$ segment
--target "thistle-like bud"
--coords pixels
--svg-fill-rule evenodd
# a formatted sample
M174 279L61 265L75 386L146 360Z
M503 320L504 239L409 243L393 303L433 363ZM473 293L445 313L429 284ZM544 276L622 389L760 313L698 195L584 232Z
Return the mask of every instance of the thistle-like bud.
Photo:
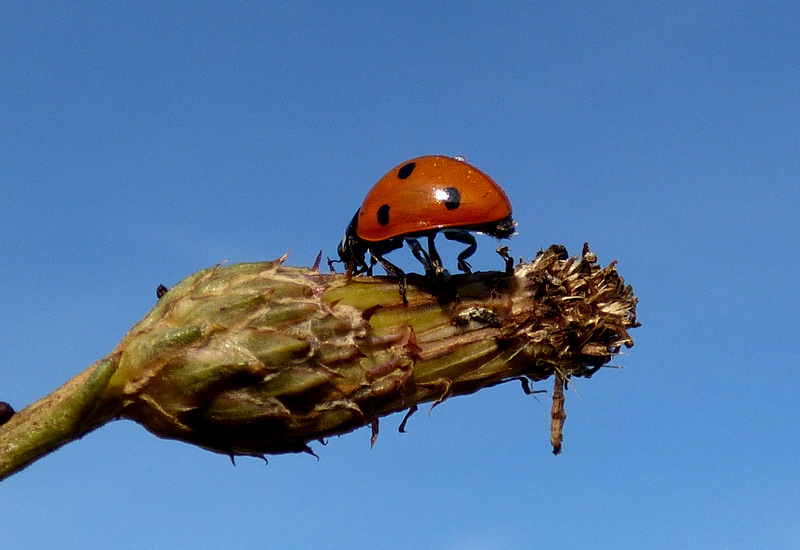
M556 375L553 416L553 452L560 450L564 384L571 376L590 376L624 347L634 345L626 330L635 326L635 298L612 265L603 270L586 246L582 257L567 258L564 247L552 247L528 263L521 263L509 274L494 272L452 277L449 283L458 296L442 304L421 279L409 278L408 305L404 307L395 281L388 278L349 278L343 274L322 275L315 270L282 266L284 260L216 267L196 273L165 293L151 312L127 334L115 352L118 364L103 397L107 407L119 407L118 415L139 422L156 435L186 441L230 456L309 451L308 442L371 424L375 441L379 416L403 410L414 411L420 402L440 402L453 395L465 394L508 380L537 381Z
M453 276L442 288L431 288L428 278L409 276L405 306L395 280L320 273L317 269L287 267L278 261L215 267L195 273L169 290L159 286L157 306L127 334L114 351L46 397L16 413L8 405L0 415L0 480L59 447L118 417L133 419L158 436L186 441L229 456L310 451L308 442L369 425L377 438L379 417L402 410L415 411L419 402L435 402L516 378L530 392L530 383L554 376L551 440L555 454L560 451L564 418L564 388L571 377L588 377L618 354L621 347L634 345L626 330L636 326L634 293L618 274L614 264L602 269L586 245L580 257L568 258L563 247L554 246L508 271Z

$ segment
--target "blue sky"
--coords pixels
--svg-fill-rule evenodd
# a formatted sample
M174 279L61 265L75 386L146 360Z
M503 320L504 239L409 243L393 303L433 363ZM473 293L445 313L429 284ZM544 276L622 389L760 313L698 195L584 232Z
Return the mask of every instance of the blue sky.
M794 3L638 2L605 4L520 2L395 3L132 3L5 2L0 8L0 363L0 398L22 409L109 352L154 303L155 289L215 263L273 259L290 250L290 265L310 265L320 249L333 256L342 231L371 185L392 166L421 154L463 155L506 188L519 224L511 252L528 258L554 242L577 254L586 240L604 265L613 259L640 299L636 345L628 354L568 394L564 454L555 458L548 447L549 399L527 397L513 384L450 401L411 420L407 435L395 432L401 416L387 418L374 450L365 428L314 448L321 458L289 455L237 462L173 441L159 440L129 421L109 424L1 483L0 536L4 548L331 548L515 549L520 548L800 548L800 399L793 383L798 365L800 150L800 14ZM484 240L472 266L487 270L498 265L491 240ZM391 258L411 268L407 253L396 252Z

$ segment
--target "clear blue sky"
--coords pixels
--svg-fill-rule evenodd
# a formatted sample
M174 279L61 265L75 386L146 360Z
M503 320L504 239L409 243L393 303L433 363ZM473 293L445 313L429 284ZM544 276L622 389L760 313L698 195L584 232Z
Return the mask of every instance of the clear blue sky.
M393 165L420 154L462 155L498 180L512 200L519 233L510 242L514 254L528 257L557 242L576 254L587 240L604 264L614 260L641 300L635 348L617 361L624 370L604 370L568 395L564 453L554 458L548 444L549 400L528 398L513 384L452 400L412 419L407 435L395 432L401 417L385 418L377 445L370 451L368 429L314 447L322 460L299 454L237 461L152 436L133 422L113 422L0 484L0 545L4 548L386 548L390 549L645 548L800 548L800 399L796 386L800 289L800 11L795 2L573 3L322 3L129 3L3 2L0 17L0 398L19 408L43 396L108 352L155 302L155 289L215 263L273 259L291 250L290 264L309 266L320 249L331 256L345 226L370 186ZM498 265L490 241L483 240L473 265L479 270Z

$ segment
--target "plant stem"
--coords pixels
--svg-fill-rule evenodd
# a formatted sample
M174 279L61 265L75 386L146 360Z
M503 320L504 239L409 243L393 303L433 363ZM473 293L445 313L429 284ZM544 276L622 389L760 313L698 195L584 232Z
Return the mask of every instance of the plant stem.
M0 481L67 443L80 438L98 427L115 416L112 410L100 411L98 407L108 382L116 369L116 363L109 357L97 362L52 393L13 415L8 422L0 427Z

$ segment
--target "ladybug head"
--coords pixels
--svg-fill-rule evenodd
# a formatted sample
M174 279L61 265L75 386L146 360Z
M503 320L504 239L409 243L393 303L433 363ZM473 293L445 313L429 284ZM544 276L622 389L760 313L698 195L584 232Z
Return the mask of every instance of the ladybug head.
M359 211L358 209L346 229L343 238L338 246L337 251L340 261L344 263L347 270L357 274L366 271L367 267L365 260L367 249L363 241L357 234L357 226Z

